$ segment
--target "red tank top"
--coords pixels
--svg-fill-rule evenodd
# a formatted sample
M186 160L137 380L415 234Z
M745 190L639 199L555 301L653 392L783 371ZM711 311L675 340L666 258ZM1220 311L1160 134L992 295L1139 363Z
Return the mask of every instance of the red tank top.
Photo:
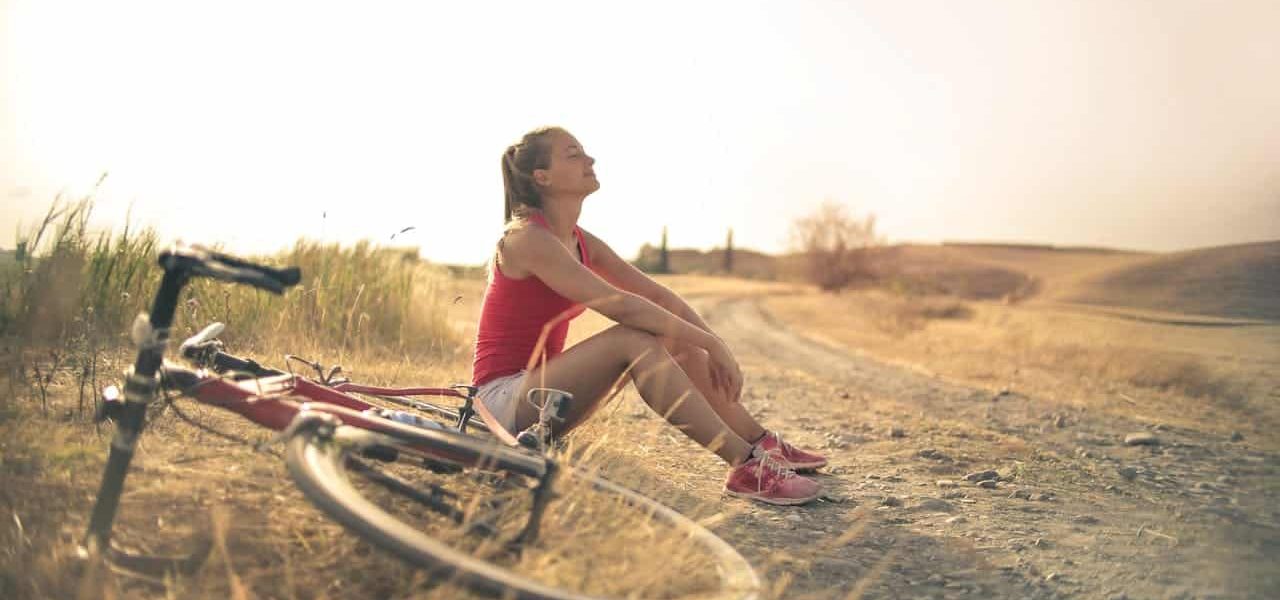
M563 351L570 320L582 314L584 307L565 298L550 288L533 274L520 280L506 277L495 259L491 275L485 293L478 327L473 368L473 385L480 386L496 378L516 373L526 368L545 326L554 321L544 343L548 361ZM591 268L591 263L580 228L575 226L574 232L584 267ZM546 220L539 212L530 215L530 221L547 228Z

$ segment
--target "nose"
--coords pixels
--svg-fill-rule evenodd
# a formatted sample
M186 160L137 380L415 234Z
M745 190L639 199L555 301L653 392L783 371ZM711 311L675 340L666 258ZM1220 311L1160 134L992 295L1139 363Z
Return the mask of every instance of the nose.
M592 156L588 155L586 157L589 166L593 166L595 164L596 160Z

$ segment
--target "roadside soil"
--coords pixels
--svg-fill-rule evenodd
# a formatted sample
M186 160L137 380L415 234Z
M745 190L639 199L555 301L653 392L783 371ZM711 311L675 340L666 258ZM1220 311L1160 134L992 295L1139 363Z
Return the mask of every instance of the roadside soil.
M698 309L737 353L747 379L743 402L768 425L798 445L824 452L832 463L817 476L827 495L808 507L769 507L726 500L728 517L716 530L754 563L768 582L769 597L806 598L1279 598L1280 594L1280 456L1267 444L1221 433L1222 427L1199 428L1125 416L1019 393L973 387L801 335L769 314L760 297L707 295L694 300ZM705 455L681 436L666 435L638 444L653 471L674 474L663 482L686 493L663 498L676 508L695 512L716 501L721 482L704 474L715 465L688 457ZM638 408L627 409L635 420L657 419ZM640 405L633 396L623 406Z

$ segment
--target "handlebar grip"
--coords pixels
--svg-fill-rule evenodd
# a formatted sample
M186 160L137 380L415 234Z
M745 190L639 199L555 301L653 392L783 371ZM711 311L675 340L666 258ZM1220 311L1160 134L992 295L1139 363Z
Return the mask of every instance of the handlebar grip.
M243 359L220 351L214 353L211 361L213 370L218 373L235 372L247 372L256 377L262 377L285 374L281 371L263 366L250 359Z
M191 275L207 277L235 283L250 285L279 295L287 288L300 283L301 273L297 266L280 269L256 264L232 256L195 246L176 246L161 253L159 257L159 264L167 270L183 270Z
M281 269L252 263L239 258L218 252L205 250L213 259L238 269L244 269L258 272L281 283L283 287L290 287L300 282L301 276L299 267L289 267Z

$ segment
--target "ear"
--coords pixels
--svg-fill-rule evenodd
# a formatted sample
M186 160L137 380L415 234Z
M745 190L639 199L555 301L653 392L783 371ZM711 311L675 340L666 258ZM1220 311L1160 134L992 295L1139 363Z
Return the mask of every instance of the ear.
M534 169L532 173L533 179L535 184L541 187L546 187L549 183L551 179L550 172L545 169Z

